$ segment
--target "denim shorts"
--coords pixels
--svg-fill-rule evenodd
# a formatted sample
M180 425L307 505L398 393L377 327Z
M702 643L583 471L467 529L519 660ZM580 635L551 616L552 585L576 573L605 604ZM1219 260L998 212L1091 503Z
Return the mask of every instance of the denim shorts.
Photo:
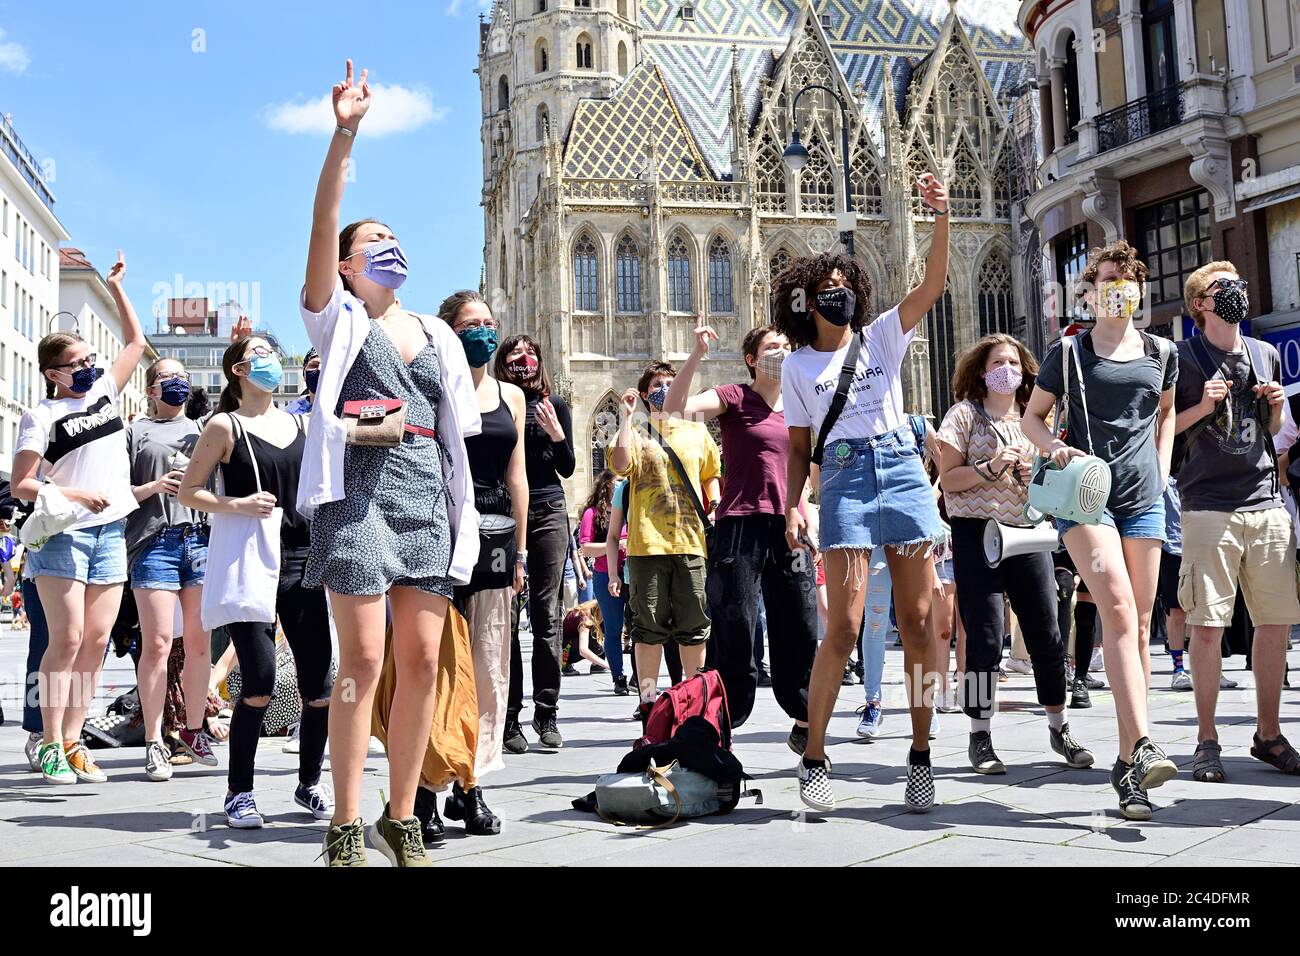
M131 587L138 589L179 590L203 583L208 555L208 531L204 526L187 524L163 528L156 538L137 556L130 569Z
M1109 510L1103 512L1099 524L1116 528L1121 538L1135 538L1164 540L1166 531L1164 502L1162 498L1156 500L1149 508L1130 517L1117 519ZM1057 518L1055 522L1058 532L1061 536L1079 523Z
M124 583L127 579L127 565L124 532L125 518L108 524L60 533L50 538L39 551L27 550L28 577L51 577L74 579L84 584L104 585Z
M953 584L955 579L953 563L952 557L947 559L934 565L937 579L940 583L947 584Z
M868 439L835 440L828 443L823 456L819 488L821 549L873 549L888 545L900 550L910 546L927 546L942 539L944 532L934 494L922 464L922 455L910 427L906 426Z

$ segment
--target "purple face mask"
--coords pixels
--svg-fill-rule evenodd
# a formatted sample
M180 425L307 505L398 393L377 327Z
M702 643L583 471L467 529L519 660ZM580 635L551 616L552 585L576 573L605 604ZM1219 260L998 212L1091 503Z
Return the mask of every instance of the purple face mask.
M399 288L407 278L408 270L407 260L396 240L384 240L367 245L356 254L364 254L365 259L364 276L377 284L392 290Z

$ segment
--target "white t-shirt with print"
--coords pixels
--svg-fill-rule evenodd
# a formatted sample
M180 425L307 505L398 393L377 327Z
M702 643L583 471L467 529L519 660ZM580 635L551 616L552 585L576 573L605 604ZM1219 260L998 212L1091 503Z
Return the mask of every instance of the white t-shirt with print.
M130 465L124 424L117 406L118 390L112 374L104 374L83 397L62 399L44 399L24 414L21 420L15 452L34 451L41 455L40 477L60 487L98 492L109 499L109 507L97 514L76 503L78 518L67 530L101 526L124 518L138 507L130 481Z
M845 404L827 439L827 444L840 439L869 438L897 429L906 423L901 382L901 362L916 330L904 334L896 305L863 329L865 339ZM833 353L818 351L809 346L801 347L786 358L781 368L782 392L787 427L810 427L814 446L834 397L849 348L848 344Z

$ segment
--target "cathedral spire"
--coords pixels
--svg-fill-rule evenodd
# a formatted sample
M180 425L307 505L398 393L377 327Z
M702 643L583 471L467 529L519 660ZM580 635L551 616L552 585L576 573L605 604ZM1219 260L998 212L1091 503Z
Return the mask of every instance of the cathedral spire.
M732 179L738 181L744 181L748 176L749 153L747 113L744 102L744 92L741 84L738 47L732 43L730 76L731 88L731 113L730 122L732 134Z

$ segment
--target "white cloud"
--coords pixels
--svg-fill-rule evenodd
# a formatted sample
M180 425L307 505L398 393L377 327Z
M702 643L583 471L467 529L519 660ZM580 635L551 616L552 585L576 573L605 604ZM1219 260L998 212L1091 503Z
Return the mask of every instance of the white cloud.
M22 74L30 63L30 57L26 48L16 42L4 42L5 31L0 28L0 69L14 74Z
M428 90L395 85L371 84L373 103L361 124L367 138L413 131L429 123L441 120L448 112L447 108L434 105L432 94ZM268 106L263 110L263 120L272 130L293 134L329 134L335 125L330 93L312 100L287 102Z
M446 9L446 13L450 16L455 17L459 17L468 0L450 0ZM491 0L474 0L479 9L484 10L488 10L491 6Z

